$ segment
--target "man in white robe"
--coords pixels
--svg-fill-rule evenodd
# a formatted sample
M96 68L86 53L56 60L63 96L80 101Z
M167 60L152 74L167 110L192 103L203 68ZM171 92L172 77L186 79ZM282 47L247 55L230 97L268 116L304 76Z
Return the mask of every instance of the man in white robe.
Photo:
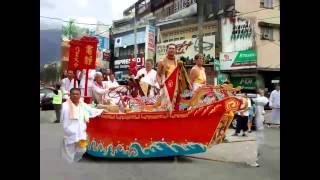
M98 116L103 112L103 109L98 109L92 108L84 102L80 100L80 93L81 93L80 89L74 88L70 90L70 97L67 101L62 104L61 119L63 122L64 135L62 149L62 157L70 163L81 160L82 156L86 151L87 142L86 125L90 118Z
M251 166L255 167L259 167L259 165L257 162L260 152L260 147L264 142L264 135L263 131L264 127L263 123L264 121L264 107L268 102L268 97L267 99L264 95L264 91L261 89L258 90L257 98L253 99L253 100L255 104L255 111L256 133L257 145L257 149L251 154L255 156L254 157L252 160L251 157L247 163Z
M101 72L97 72L95 75L95 81L93 85L92 92L92 96L94 101L99 104L104 104L104 100L106 100L106 96L109 91L109 89L107 85L107 82L103 81L103 76Z
M271 119L268 123L267 121L268 127L270 127L270 124L275 124L280 126L280 85L276 85L275 90L272 91L270 97L269 101L269 105L272 109L271 115Z
M109 75L110 80L106 82L107 84L107 85L109 92L114 90L115 88L119 87L119 85L117 81L115 79L114 75L112 74ZM119 103L120 99L120 96L115 92L111 92L109 97L108 93L106 96L110 101L110 103L114 105Z
M155 89L153 88L159 88L159 86L156 79L157 73L158 72L153 69L152 68L153 64L153 60L151 59L147 59L146 62L146 67L141 69L137 72L136 79L143 75L143 76L140 81L145 83L149 85L151 85L150 91L148 97L154 97L155 95L154 91Z
M72 88L74 88L74 72L70 70L67 73L67 77L61 80L61 90L63 95L63 99L68 99L69 97L69 93ZM76 81L76 87L78 87L78 83Z
M92 97L92 90L94 82L94 78L96 71L92 69L90 69L89 72L88 76L87 93L87 97ZM79 76L80 82L79 87L81 90L81 95L84 96L85 85L86 75L86 70L83 70Z

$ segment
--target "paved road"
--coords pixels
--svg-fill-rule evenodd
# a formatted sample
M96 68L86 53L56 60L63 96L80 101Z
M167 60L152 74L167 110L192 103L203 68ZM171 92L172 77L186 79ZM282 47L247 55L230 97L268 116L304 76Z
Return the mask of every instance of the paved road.
M187 157L180 157L176 163L172 158L151 159L141 160L110 160L102 159L86 156L78 163L70 165L66 164L60 157L60 145L63 134L62 125L50 123L55 120L54 112L50 111L40 112L40 133L41 137L40 154L40 176L42 180L101 180L99 179L112 180L150 180L179 179L184 180L189 179L214 180L230 180L234 179L239 180L276 180L280 179L280 129L274 128L265 128L265 145L262 145L262 153L258 162L262 166L258 168L250 167L242 163L229 163L198 159ZM234 149L241 148L237 143L234 143Z

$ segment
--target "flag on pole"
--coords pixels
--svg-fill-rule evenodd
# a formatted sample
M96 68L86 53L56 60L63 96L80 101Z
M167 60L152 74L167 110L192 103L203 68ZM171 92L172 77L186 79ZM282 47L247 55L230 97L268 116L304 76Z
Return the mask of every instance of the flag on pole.
M175 103L178 92L178 76L180 71L180 67L178 65L174 70L167 78L164 83L165 87L164 85L165 94L168 99L169 102L168 103L169 106L168 107L171 112L173 110L173 106Z

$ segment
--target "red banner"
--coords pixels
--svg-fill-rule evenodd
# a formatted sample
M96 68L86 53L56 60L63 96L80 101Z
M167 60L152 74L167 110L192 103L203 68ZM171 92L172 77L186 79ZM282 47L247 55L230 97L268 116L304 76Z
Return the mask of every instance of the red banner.
M83 62L81 54L81 41L77 40L71 40L70 43L69 59L68 66L68 70L82 70L83 68Z
M177 88L176 89L177 85L177 80L179 71L179 67L177 66L174 70L168 77L165 81L165 85L168 93L169 99L171 103L173 102L174 94Z
M96 67L96 55L98 40L96 37L89 36L85 36L80 39L81 43L81 54L80 52L82 59L83 57L84 69L95 69Z

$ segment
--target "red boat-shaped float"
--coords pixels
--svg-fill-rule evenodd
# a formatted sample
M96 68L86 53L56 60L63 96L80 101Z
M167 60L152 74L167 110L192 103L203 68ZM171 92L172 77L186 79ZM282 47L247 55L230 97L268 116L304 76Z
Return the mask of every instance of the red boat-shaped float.
M116 113L104 113L99 117L91 119L87 126L88 142L87 153L94 156L109 158L142 158L163 157L184 155L204 152L212 145L221 143L225 132L233 119L233 113L239 109L241 103L239 99L234 96L234 88L232 92L229 88L218 86L220 87L211 87L211 91L215 92L215 100L208 104L186 110L177 110L170 112L166 111L158 112L138 112ZM191 100L182 100L181 103L186 103L191 106L195 102L194 98L199 98L206 96L208 88L203 88L195 93Z

